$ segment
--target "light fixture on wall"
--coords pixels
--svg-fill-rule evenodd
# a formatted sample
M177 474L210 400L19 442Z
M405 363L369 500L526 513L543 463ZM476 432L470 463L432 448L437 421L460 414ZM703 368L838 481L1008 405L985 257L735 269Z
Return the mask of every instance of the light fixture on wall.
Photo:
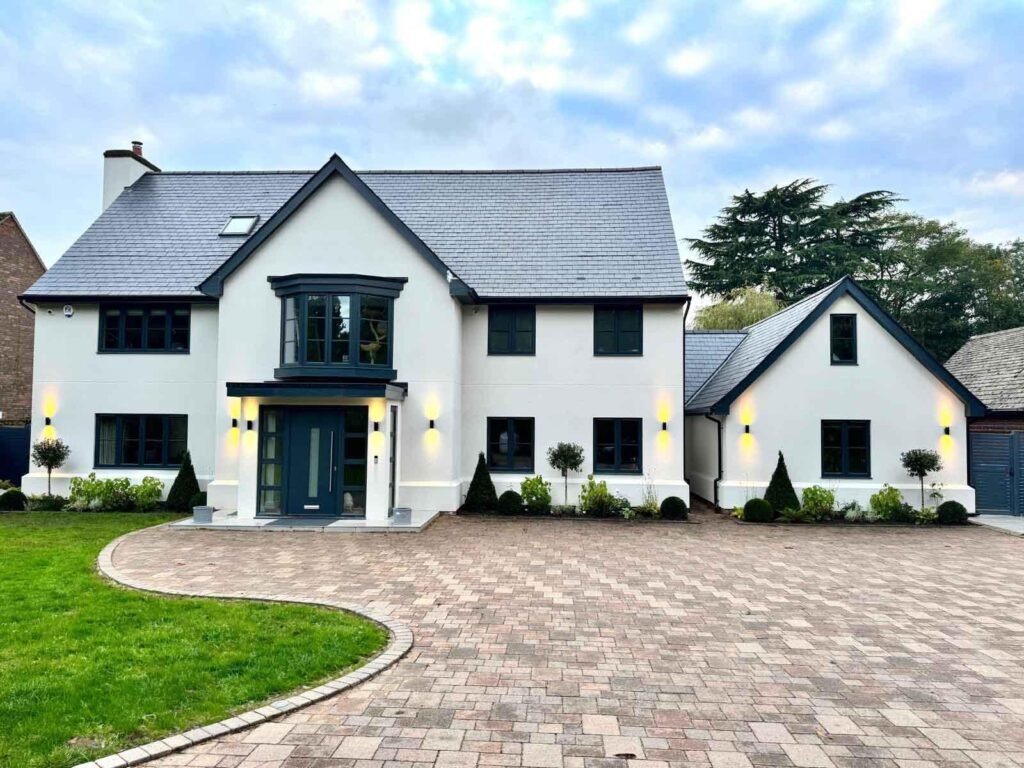
M944 435L948 437L951 433L951 429L949 426L945 426L944 429Z
M744 433L746 434L750 434L750 425L748 424L744 426Z
M435 429L435 421L432 417L430 420L429 418L429 427L427 427L431 430Z
M44 422L45 426L50 426L52 425L52 421L51 417L47 416L44 418Z
M232 418L231 423L231 427L236 430L239 426L239 419L237 418Z
M252 419L248 419L247 421L246 419L246 429L250 431L254 429L254 422Z
M374 421L373 424L373 431L375 432L379 432L380 430L380 422L378 421Z
M667 430L667 421L662 421L661 426L661 431L666 432Z

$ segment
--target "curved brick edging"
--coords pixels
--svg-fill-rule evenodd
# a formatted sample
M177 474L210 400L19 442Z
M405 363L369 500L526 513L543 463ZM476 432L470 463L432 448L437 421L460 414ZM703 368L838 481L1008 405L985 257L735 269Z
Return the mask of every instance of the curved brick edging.
M108 544L98 556L97 567L101 575L120 585L156 594L217 599L238 599L311 605L346 611L361 616L385 627L391 636L388 646L364 665L343 676L311 689L209 725L199 727L146 744L80 764L74 768L119 768L138 764L226 734L242 730L331 697L375 676L395 664L410 651L413 644L413 633L404 623L362 606L329 600L304 598L287 595L257 594L242 591L216 594L205 594L173 589L155 589L124 574L113 563L113 554L123 540L153 528L148 528L124 534Z

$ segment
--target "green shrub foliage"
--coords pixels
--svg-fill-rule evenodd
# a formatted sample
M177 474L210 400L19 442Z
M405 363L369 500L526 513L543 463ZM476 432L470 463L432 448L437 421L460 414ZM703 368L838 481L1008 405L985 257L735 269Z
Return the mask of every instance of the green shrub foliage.
M800 502L790 480L783 455L780 450L777 464L765 494L764 500L768 502L778 515L783 510L788 508L795 509L800 507Z
M144 477L139 485L133 486L128 478L97 478L94 472L85 477L73 477L70 483L70 495L67 506L74 511L147 511L156 507L163 490L163 483L156 478L150 476Z
M966 508L958 502L950 500L940 504L936 511L938 524L943 525L965 525L968 521L968 513Z
M545 514L550 512L552 499L551 494L551 484L539 476L525 478L521 483L520 491L523 501L531 514Z
M788 523L792 523L796 524L814 522L814 516L803 508L787 508L782 510L780 517Z
M804 489L802 493L802 507L815 521L824 521L832 519L835 514L835 496L833 492L820 486L814 485Z
M485 455L481 452L478 457L478 461L463 507L468 511L476 512L491 511L497 509L497 494L486 464Z
M197 481L190 453L186 450L181 466L168 494L165 506L168 510L186 512L191 510L191 499L201 491Z
M51 482L52 471L65 463L71 454L71 448L60 439L44 439L34 443L31 450L31 456L33 463L47 470L47 494L52 493Z
M763 523L772 522L775 517L774 510L765 499L754 498L747 501L743 509L743 520L755 523Z
M199 492L193 496L190 502L190 507L193 508L199 506L207 506L207 492Z
M679 497L673 496L669 496L663 500L660 506L661 518L668 520L684 520L688 519L688 508L685 501Z
M0 511L24 511L27 506L27 500L25 494L21 491L17 489L11 489L3 492L0 496Z
M620 495L613 494L608 488L606 481L595 481L593 475L589 475L581 490L580 501L580 509L582 514L593 517L610 517L623 515L629 508L628 500Z
M881 522L897 521L901 514L901 508L904 503L902 493L896 488L886 484L881 489L869 498L869 507L877 519Z
M497 504L497 511L503 515L516 515L522 512L524 505L523 499L520 494L513 490L507 490L500 495Z
M66 498L55 494L30 495L27 500L27 507L29 511L60 511L64 509L68 502Z

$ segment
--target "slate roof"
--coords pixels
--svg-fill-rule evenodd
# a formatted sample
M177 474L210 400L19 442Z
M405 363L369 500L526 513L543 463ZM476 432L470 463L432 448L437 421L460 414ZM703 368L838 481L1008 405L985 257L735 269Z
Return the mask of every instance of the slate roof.
M741 342L747 333L743 330L734 331L687 330L685 336L685 391L684 398L687 402L704 384Z
M448 267L483 298L680 297L687 293L660 167L643 168L535 171L366 171L357 174ZM256 213L263 225L315 172L286 171L282 172L147 172L109 207L25 296L199 296L196 286L219 267L244 242L244 238L219 236L230 215Z
M686 409L696 411L710 409L739 384L787 338L843 281L841 280L744 329L744 337L709 379L686 402ZM690 340L690 334L687 334L687 344Z
M982 401L990 409L997 411L1024 411L1024 327L974 336L946 362L946 368Z

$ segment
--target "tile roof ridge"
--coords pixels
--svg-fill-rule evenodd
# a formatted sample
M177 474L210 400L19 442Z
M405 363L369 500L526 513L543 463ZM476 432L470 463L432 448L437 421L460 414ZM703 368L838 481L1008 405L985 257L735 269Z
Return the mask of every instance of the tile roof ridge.
M542 168L502 169L375 169L353 170L359 175L515 175L589 173L623 173L661 171L662 166L649 166L617 167ZM267 175L312 174L316 173L315 169L279 169L275 170L187 170L165 171L152 175L167 176L234 175Z

